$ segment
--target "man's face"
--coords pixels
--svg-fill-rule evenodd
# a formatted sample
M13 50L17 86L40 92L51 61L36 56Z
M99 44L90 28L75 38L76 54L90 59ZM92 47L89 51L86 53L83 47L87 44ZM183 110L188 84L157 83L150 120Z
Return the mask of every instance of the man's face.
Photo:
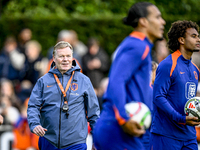
M71 70L73 57L72 52L72 50L68 47L61 49L57 49L56 54L55 52L55 56L53 56L53 61L55 62L56 66L58 69L62 74L69 70L70 68Z
M192 28L190 28L186 29L186 31L184 41L184 47L186 51L200 50L200 41L198 31L197 33L196 29Z
M150 40L151 41L153 42L158 39L162 39L163 37L164 30L164 26L166 23L164 19L162 18L161 13L157 7L153 5L152 5L147 8L147 9L149 13L147 17L147 36Z

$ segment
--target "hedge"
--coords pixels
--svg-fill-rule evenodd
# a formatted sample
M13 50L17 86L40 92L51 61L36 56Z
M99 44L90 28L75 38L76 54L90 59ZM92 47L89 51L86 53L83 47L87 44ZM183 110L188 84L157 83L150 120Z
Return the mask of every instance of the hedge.
M97 37L100 41L101 46L106 50L109 55L111 55L119 44L128 34L132 32L133 28L125 25L122 22L122 16L114 16L111 18L74 18L60 19L56 18L42 19L43 20L37 19L8 19L0 18L0 48L3 48L3 43L7 35L13 35L17 37L21 29L26 27L31 29L33 33L32 39L37 40L41 43L42 47L42 53L45 57L48 50L51 46L55 45L58 33L63 29L72 29L76 31L80 40L86 44L89 37L93 36ZM167 22L165 29L165 36L172 22L165 21Z

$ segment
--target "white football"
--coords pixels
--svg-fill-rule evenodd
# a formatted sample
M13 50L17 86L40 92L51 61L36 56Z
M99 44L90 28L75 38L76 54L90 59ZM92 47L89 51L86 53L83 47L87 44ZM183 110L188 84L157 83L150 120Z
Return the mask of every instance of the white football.
M194 97L192 98L186 102L184 109L184 111L187 116L191 116L198 117L199 121L200 119L200 97Z
M125 106L126 111L129 117L140 124L142 127L143 125L145 129L148 129L150 127L152 118L151 117L151 113L149 109L144 103L140 102L132 101L134 102L127 103Z

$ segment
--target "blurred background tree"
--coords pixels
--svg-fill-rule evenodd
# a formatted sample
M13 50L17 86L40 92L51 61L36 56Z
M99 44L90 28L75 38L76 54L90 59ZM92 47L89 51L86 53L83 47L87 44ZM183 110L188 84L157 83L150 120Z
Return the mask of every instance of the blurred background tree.
M82 40L86 45L87 39L91 36L95 36L99 38L101 44L105 49L111 55L114 50L124 37L132 31L132 28L127 26L123 25L122 18L126 16L129 8L134 3L142 0L91 0L53 0L49 1L45 0L0 0L0 47L2 47L4 41L6 36L11 34L16 36L22 28L29 27L33 32L33 38L39 41L43 48L43 54L46 55L47 49L55 44L58 32L63 29L71 29L75 30L78 34L80 40ZM199 18L200 10L198 7L198 3L200 0L145 0L153 3L159 8L162 13L163 17L167 22L165 30L165 36L172 22L179 20L191 20L200 23L200 16Z
M25 17L34 18L38 18L57 17L61 18L72 17L76 17L80 18L85 17L98 17L102 16L106 17L111 16L118 14L126 14L128 8L132 5L133 1L131 0L122 1L112 0L92 0L94 1L86 0L72 0L68 1L58 0L53 0L49 1L45 0L12 0L6 1L8 0L2 0L3 7L2 8L1 15L10 18L10 17L19 18L27 18Z

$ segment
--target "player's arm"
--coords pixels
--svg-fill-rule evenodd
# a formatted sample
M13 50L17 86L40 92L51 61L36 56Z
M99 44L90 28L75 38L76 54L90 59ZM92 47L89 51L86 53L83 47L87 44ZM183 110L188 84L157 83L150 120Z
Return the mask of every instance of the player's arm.
M169 74L171 67L171 65L167 64L160 64L156 72L156 78L154 84L153 94L154 96L153 103L158 107L165 112L168 117L180 124L184 124L193 126L195 125L199 125L200 123L200 122L197 122L198 118L194 117L184 116L182 115L173 108L168 101L166 97L166 96L171 84L171 82Z
M142 62L140 54L136 54L133 49L126 49L124 53L117 54L120 55L116 57L112 65L112 66L109 78L109 82L105 96L106 99L110 99L111 100L113 105L113 109L115 109L115 115L117 111L118 113L119 111L119 116L126 121L130 120L129 119L125 110L125 106L127 97L127 92L126 87L129 83L129 81L140 66ZM117 118L118 122L120 121Z
M139 136L145 133L145 131L141 125L140 125L136 122L132 120L128 117L124 107L126 103L127 93L126 87L129 83L129 81L138 69L142 63L143 62L142 55L145 50L145 45L142 49L142 45L141 47L136 48L137 50L132 49L126 50L126 52L125 53L121 53L116 57L114 62L112 66L112 72L110 72L109 84L107 90L105 97L110 99L111 101L112 99L114 114L115 112L115 117L121 127L122 127L123 131L133 136Z
M171 64L161 62L158 67L156 72L156 76L153 89L153 103L160 109L165 112L166 115L170 118L178 123L185 123L186 121L186 120L185 116L183 116L173 108L170 104L167 99L167 94L171 85L170 75L171 65Z
M172 83L171 83L172 81L170 75L171 68L172 64L171 64L165 60L165 63L164 61L160 63L157 69L156 74L156 78L154 83L153 92L153 103L160 109L165 112L166 115L171 119L175 121L180 124L185 124L186 122L186 116L183 115L176 111L170 104L167 99L167 95L169 90ZM193 119L195 119L194 117Z

